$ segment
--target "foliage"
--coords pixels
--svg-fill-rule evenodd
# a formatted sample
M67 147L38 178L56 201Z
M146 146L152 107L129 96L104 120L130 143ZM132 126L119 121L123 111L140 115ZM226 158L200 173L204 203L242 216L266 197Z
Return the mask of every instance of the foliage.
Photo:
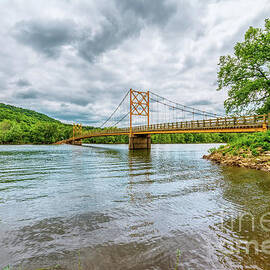
M56 120L52 118L51 118L44 114L43 114L30 110L17 107L0 103L0 122L4 120L10 120L15 121L19 123L24 122L28 124L34 124L40 121L41 122L48 122L59 123L61 122Z
M224 146L220 147L217 151L221 151L224 155L228 154L235 155L241 155L245 157L249 156L247 155L257 156L267 151L270 151L270 131L266 131L268 132L262 132L251 134L247 134L243 136L239 137L237 137L226 145L224 148Z
M0 104L0 144L26 144L30 143L39 144L48 144L53 143L60 140L65 139L70 137L72 133L72 126L64 124L58 121L43 114L9 105Z
M228 97L224 104L227 113L232 112L238 113L247 112L266 113L270 111L270 19L266 19L264 29L250 27L245 35L245 40L236 44L234 48L234 56L229 55L220 57L218 77L218 90L225 88L229 88Z
M216 148L210 148L208 151L210 154L216 151Z
M179 266L180 262L180 259L181 253L180 249L177 249L176 262L176 266L175 264L174 270L177 270Z

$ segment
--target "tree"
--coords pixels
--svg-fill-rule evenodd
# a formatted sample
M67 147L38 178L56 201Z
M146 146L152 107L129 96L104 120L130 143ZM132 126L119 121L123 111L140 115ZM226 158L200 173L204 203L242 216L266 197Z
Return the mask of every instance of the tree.
M265 19L265 29L250 27L245 35L245 40L236 44L234 48L234 55L221 56L220 58L218 76L218 91L224 88L228 89L228 98L224 103L225 108L227 113L230 112L241 114L241 112L252 113L250 112L263 113L270 112L270 19Z
M190 133L186 133L185 136L185 142L188 143L193 143L194 141L194 135Z

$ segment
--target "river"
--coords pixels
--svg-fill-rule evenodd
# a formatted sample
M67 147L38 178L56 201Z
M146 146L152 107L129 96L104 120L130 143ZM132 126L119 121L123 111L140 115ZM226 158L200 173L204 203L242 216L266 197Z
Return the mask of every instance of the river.
M129 152L126 145L86 145L82 147L66 145L54 146L0 146L0 269L9 264L16 269L30 270L58 264L65 269L139 269L175 269L177 258L179 259L179 269L270 269L270 222L270 213L270 173L242 168L221 167L201 158L213 144L182 145L152 145L151 151L139 151Z

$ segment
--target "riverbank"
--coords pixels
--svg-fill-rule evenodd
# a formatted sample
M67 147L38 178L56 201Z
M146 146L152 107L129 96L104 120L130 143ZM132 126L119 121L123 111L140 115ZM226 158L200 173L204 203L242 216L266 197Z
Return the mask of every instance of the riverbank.
M219 164L230 166L244 167L254 169L266 171L270 172L270 132L261 132L263 133L258 133L246 135L230 143L225 146L221 146L217 149L209 149L210 154L202 156L205 159L207 159Z
M216 151L208 155L204 155L203 158L206 159L210 160L218 164L229 166L245 167L248 168L266 171L270 172L270 152L268 152L264 154L257 157L252 156L248 157L239 156L227 155L224 156L222 152L220 152Z

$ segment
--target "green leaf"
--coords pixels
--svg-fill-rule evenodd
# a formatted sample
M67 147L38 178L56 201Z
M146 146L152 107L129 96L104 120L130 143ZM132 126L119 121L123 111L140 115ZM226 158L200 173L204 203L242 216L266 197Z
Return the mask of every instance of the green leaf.
M265 29L249 27L245 35L245 40L236 44L234 48L234 55L220 56L218 75L218 90L224 89L228 91L228 97L224 104L227 113L234 113L238 114L255 112L256 113L266 113L270 111L270 19L265 19Z

